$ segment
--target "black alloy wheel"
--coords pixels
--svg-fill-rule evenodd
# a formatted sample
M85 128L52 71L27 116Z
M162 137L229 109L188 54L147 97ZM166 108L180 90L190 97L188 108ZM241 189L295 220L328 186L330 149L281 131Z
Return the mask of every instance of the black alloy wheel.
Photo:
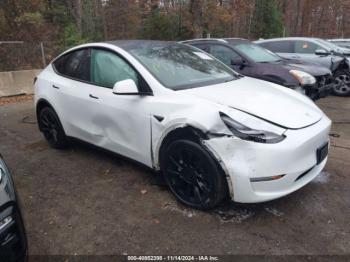
M180 202L197 209L207 210L212 208L219 204L227 194L228 191L225 177L221 169L218 165L216 161L203 147L196 143L188 140L177 140L169 145L162 159L161 168L164 174L166 180L171 190Z
M48 142L53 148L60 149L65 148L68 144L68 140L57 115L53 109L49 107L45 107L40 111L39 116L39 125L40 129L44 135L44 136Z

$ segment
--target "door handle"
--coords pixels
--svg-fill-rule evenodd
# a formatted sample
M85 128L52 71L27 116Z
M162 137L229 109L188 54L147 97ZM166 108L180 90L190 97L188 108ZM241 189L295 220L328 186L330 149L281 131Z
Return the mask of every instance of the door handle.
M52 85L52 87L56 89L60 89L61 88L55 85Z
M89 97L95 99L99 99L99 98L91 94L89 94Z

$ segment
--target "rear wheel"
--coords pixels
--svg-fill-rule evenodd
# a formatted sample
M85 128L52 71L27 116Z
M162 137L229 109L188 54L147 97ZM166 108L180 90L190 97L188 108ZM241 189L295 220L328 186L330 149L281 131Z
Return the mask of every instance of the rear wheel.
M53 109L49 107L44 107L39 113L39 126L44 136L48 142L53 148L60 149L65 148L68 144L68 140L57 115Z
M216 161L203 147L196 143L188 140L177 140L169 145L165 151L161 161L161 168L164 174L166 180L171 190L179 201L191 207L204 210L213 208L222 201L225 196L227 196L227 183L224 175L221 169L218 165Z
M334 94L338 96L349 96L350 94L350 72L344 71L346 70L342 70L337 72L334 74L335 83L335 86L333 90Z

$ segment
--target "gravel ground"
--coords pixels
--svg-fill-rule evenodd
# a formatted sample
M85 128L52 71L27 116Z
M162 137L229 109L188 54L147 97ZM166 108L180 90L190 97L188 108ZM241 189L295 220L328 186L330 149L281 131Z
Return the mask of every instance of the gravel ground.
M75 142L68 150L60 151L50 148L37 129L32 102L19 102L0 106L0 150L12 171L19 195L22 203L29 243L29 253L33 255L64 254L68 255L145 254L209 254L222 255L226 254L309 255L319 255L350 254L350 124L350 98L329 97L318 103L334 122L332 132L332 143L329 159L326 168L317 178L304 188L284 198L266 203L250 205L242 205L229 202L210 212L202 212L190 209L178 204L165 186L161 178L148 169L133 162L87 145Z

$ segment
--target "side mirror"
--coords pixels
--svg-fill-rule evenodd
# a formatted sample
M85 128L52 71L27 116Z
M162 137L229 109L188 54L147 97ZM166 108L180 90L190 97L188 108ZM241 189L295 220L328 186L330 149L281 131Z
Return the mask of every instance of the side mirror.
M326 56L330 55L330 52L327 51L322 49L319 49L315 51L315 54L321 56Z
M127 79L115 83L113 89L113 93L119 95L138 95L139 93L138 89L135 83L132 79Z
M235 58L231 59L231 65L240 66L245 66L246 64L246 62L241 58Z

